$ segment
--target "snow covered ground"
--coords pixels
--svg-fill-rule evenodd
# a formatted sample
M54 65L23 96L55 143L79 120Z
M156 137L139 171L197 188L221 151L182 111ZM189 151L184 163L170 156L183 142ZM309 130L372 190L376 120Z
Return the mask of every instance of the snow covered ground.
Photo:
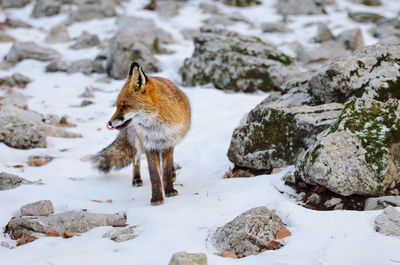
M67 115L77 127L68 130L82 134L82 138L74 139L48 138L48 149L17 150L0 143L0 171L16 174L31 181L41 179L45 185L23 185L15 189L0 192L0 226L4 227L12 217L19 215L19 207L26 203L47 199L53 202L56 212L85 209L92 212L113 213L118 212L126 215L128 224L138 226L136 239L120 243L101 237L110 227L99 227L72 239L52 238L43 238L11 250L0 247L0 265L81 264L143 264L156 265L167 264L173 253L182 251L207 253L209 265L238 264L258 265L273 264L320 264L327 265L346 264L379 265L400 263L400 239L375 233L374 220L381 211L360 212L350 211L314 211L303 208L289 195L295 192L283 184L282 177L292 166L277 174L259 176L246 179L223 179L222 177L231 164L226 156L232 132L244 114L265 98L267 94L229 94L207 87L182 88L189 97L192 107L192 125L187 137L176 147L175 162L182 166L177 176L176 188L179 192L178 197L166 198L163 206L150 206L151 188L145 158L142 158L142 172L144 183L142 187L131 187L131 167L106 175L97 172L81 158L95 153L110 143L118 132L106 130L105 125L114 111L113 104L123 81L113 81L109 84L94 81L103 75L86 76L82 74L44 73L46 63L25 59L9 71L0 71L0 77L17 72L27 75L34 80L25 88L16 91L32 97L28 102L29 108L45 114ZM292 233L283 248L236 260L215 256L216 251L208 240L214 230L250 208L263 205L275 209ZM379 12L390 17L397 15L400 9L400 2L396 0L383 0L383 7L367 7L350 3L344 0L336 0L339 6L328 9L329 16L295 16L290 26L294 31L290 36L275 33L262 34L259 27L249 28L246 24L238 23L230 28L245 34L253 34L287 49L283 44L296 39L305 45L312 46L309 40L315 36L316 26L303 26L310 22L321 21L328 22L334 33L358 26L362 28L366 45L377 41L367 33L368 26L354 23L348 19L345 10L349 8ZM164 71L158 74L180 83L179 68L185 58L190 56L193 50L192 42L183 39L179 31L183 28L198 28L202 20L208 16L201 13L198 7L199 1L191 1L172 19L161 19L154 12L142 10L147 0L132 0L124 3L118 13L154 19L158 25L172 34L177 43L167 47L177 52L169 55L157 55ZM21 9L0 10L0 17L5 17L5 13L33 24L35 29L16 29L7 31L17 40L26 41L30 40L59 50L67 60L91 58L97 54L98 48L82 50L72 50L67 47L72 43L51 45L43 44L46 33L51 27L66 19L66 15L37 19L30 19L33 4ZM73 23L68 29L72 38L80 35L83 30L98 34L101 39L112 36L116 29L115 18ZM276 21L280 19L272 6L275 1L264 0L263 7L236 8L219 5L224 12L239 11L256 25L269 21ZM25 163L30 155L49 155L56 158L44 167L30 167ZM78 96L91 86L99 88L92 100L94 104L84 107L77 107L83 99ZM0 58L8 53L11 43L0 44ZM0 240L15 244L6 234L0 233ZM112 203L101 203L90 201L112 199ZM13 166L18 164L25 165L24 172Z

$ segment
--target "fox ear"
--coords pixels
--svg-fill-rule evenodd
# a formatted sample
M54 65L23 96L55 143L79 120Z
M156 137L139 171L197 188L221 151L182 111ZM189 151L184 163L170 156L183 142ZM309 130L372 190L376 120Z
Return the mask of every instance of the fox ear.
M133 62L131 65L129 73L129 78L132 84L134 84L134 86L133 87L136 93L141 92L145 92L145 88L147 83L147 77L142 68L137 62Z

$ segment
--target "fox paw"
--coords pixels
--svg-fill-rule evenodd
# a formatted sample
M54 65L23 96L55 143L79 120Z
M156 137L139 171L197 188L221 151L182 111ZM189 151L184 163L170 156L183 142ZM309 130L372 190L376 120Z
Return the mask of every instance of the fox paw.
M165 193L166 197L170 197L177 196L178 195L178 191L174 189L173 189L169 191L166 191Z
M132 181L132 185L136 187L138 187L143 186L143 182L142 179L133 179Z
M152 198L151 201L151 205L154 206L160 205L164 203L164 202L163 198Z

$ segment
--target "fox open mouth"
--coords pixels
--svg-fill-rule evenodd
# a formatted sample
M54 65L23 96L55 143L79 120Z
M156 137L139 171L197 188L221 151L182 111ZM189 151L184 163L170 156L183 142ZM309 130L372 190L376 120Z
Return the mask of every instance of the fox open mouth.
M132 120L133 119L129 119L126 121L121 125L114 127L118 130L120 130L126 128Z

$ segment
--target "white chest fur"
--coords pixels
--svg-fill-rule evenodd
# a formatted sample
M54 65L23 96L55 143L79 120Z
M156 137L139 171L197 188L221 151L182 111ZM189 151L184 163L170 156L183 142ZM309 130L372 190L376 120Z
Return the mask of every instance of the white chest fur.
M132 113L126 115L126 119L131 118L132 120L132 126L142 140L144 149L147 150L164 150L174 146L182 139L179 133L183 125L171 126L157 119L157 114L153 115L148 115L142 112L138 113ZM137 144L135 142L135 147Z

